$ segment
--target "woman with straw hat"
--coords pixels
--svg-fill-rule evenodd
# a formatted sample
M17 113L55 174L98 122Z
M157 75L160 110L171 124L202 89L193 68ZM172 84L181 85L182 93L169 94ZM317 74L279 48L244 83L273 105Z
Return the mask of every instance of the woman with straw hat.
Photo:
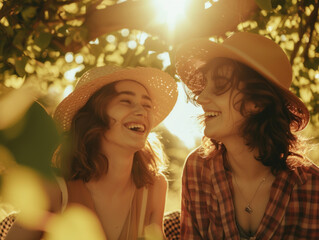
M292 69L287 57L280 47L270 39L256 34L242 32L233 34L222 43L215 43L205 39L192 40L183 44L177 51L176 69L178 74L190 91L196 103L202 106L205 113L202 117L205 127L202 145L190 154L185 165L183 175L181 229L182 239L319 239L319 168L302 153L301 141L295 133L305 128L309 120L308 110L301 100L289 91L292 78Z
M175 80L166 73L155 68L121 68L114 66L104 66L90 69L79 80L74 91L59 104L54 114L54 118L65 136L65 140L59 148L55 157L55 165L61 170L62 178L58 179L62 194L57 199L54 209L65 209L75 204L79 204L88 208L97 216L107 239L135 239L143 237L145 227L151 225L158 229L163 235L162 226L167 187L167 181L162 173L165 162L164 156L159 145L153 145L157 142L149 138L150 131L162 121L170 112L174 106L177 99L177 86Z

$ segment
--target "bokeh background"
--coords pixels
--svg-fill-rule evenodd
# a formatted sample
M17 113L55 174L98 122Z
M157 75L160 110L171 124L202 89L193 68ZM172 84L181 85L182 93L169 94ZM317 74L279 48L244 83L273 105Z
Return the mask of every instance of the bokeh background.
M319 141L319 69L319 45L318 0L273 0L269 1L255 0L235 1L229 0L85 0L81 1L73 0L0 0L0 100L14 89L18 89L27 83L35 85L40 88L43 94L39 101L51 115L57 104L73 90L78 77L91 67L109 64L116 64L124 67L147 66L158 68L171 74L178 83L180 93L176 107L164 122L155 130L160 137L169 160L168 172L169 188L166 211L180 210L180 199L181 177L184 161L190 151L199 146L202 133L202 128L196 119L202 110L188 102L183 87L175 73L174 60L175 51L180 43L191 38L204 37L216 42L221 42L234 31L249 31L269 37L278 43L287 54L293 67L294 77L291 90L305 102L311 114L311 120L308 126L301 134L308 139L308 146L313 146L308 156L315 162L319 163L319 153L317 145ZM4 191L2 186L0 220L17 207L6 203L6 194L15 199L20 198L25 199L30 192L23 192L21 188L10 185L11 192ZM5 176L9 160L16 161L4 143L0 141L0 154L1 176ZM39 166L36 159L32 159L24 165L42 176L46 177L46 166ZM32 208L27 204L15 203L22 208ZM15 173L15 180L20 175L27 179L29 175ZM36 185L36 180L30 177L30 184ZM45 204L32 203L41 206L45 209ZM33 195L42 194L34 190Z

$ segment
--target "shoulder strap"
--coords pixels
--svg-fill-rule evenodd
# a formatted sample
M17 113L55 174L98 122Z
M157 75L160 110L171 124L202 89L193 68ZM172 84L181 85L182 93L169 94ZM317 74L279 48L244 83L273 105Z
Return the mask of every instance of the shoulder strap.
M142 236L143 234L143 230L145 218L146 209L148 193L148 189L145 187L144 186L143 191L142 200L140 216L139 220L138 229L138 236Z
M61 205L61 213L63 213L67 205L68 201L68 192L66 183L64 179L65 178L60 177L56 177L57 181L58 184L61 191L62 200Z

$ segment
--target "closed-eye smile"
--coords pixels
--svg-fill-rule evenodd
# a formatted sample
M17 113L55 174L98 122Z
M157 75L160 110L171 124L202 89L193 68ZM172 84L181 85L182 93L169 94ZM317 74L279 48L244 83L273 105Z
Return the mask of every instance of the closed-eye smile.
M136 132L140 133L144 133L146 131L146 127L145 124L134 122L127 122L129 123L125 123L124 126L130 130Z

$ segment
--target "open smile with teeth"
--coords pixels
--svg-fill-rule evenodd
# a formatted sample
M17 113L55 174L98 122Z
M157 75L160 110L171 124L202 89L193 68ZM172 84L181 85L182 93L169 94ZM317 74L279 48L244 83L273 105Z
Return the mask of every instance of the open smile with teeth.
M205 116L206 119L216 117L220 115L221 113L216 111L212 111L210 112L205 112L204 116Z
M144 124L136 123L128 123L124 125L126 126L125 127L132 131L142 133L144 133L146 128Z

